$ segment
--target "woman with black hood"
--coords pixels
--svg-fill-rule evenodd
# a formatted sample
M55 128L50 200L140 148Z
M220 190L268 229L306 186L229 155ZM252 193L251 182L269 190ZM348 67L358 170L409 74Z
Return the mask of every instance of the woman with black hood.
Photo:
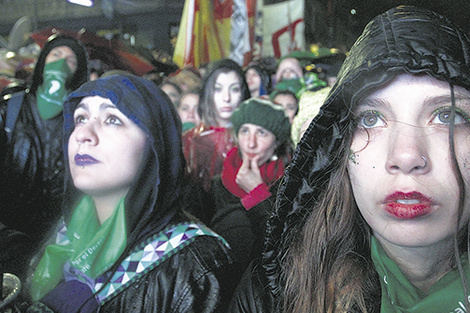
M244 269L249 263L261 253L266 221L272 210L279 179L283 175L290 158L290 124L282 106L273 103L267 99L251 98L244 101L234 112L231 118L233 129L237 144L233 149L229 151L224 161L222 173L213 178L209 194L214 200L214 213L209 225L227 240L231 247L235 261L240 265L240 269Z
M184 158L181 147L181 125L174 106L166 95L150 81L133 75L113 75L87 83L70 95L64 105L64 149L67 162L63 219L59 223L57 233L46 247L35 269L30 290L35 309L47 307L56 312L212 312L223 311L230 284L225 276L230 263L229 248L222 238L184 213L185 205L181 199L184 171Z
M0 183L0 223L6 226L1 235L1 253L0 258L5 270L20 275L22 266L35 250L49 229L59 218L62 198L64 170L61 135L63 127L62 105L67 95L88 80L87 58L85 48L75 39L67 36L55 35L49 39L41 51L35 66L30 86L27 90L6 96L7 102L0 105L0 164L1 168Z
M446 18L429 10L407 6L398 6L376 17L368 24L348 55L331 92L299 143L278 194L275 213L268 222L262 264L253 265L243 278L230 312L465 312L470 308L468 301L470 272L468 260L470 197L470 173L468 165L470 154L470 39Z

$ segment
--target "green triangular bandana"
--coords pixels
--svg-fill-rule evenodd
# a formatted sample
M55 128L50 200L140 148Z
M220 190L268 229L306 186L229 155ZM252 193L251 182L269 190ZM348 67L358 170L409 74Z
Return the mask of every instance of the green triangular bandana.
M67 64L65 59L61 59L57 61L45 64L43 77L44 81L38 88L36 94L37 107L40 115L43 120L46 120L54 117L61 113L63 109L63 104L68 94L65 84L66 80L72 74Z
M121 200L111 216L101 226L97 217L93 201L89 196L85 196L75 209L66 231L66 238L60 237L61 232L59 230L56 243L46 247L45 252L38 265L34 274L31 290L31 295L34 300L39 300L56 286L63 277L63 267L66 262L70 260L71 265L79 270L85 275L94 279L101 275L113 265L123 252L126 246L127 240L124 203L124 198Z

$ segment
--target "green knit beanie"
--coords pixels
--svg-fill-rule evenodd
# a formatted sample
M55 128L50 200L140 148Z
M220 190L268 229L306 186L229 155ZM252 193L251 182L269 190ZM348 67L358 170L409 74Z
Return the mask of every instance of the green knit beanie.
M251 98L239 104L241 105L233 112L231 119L236 136L240 128L243 124L248 123L260 126L271 132L280 143L287 141L290 137L291 125L283 107L275 104L271 101L267 99L255 98Z

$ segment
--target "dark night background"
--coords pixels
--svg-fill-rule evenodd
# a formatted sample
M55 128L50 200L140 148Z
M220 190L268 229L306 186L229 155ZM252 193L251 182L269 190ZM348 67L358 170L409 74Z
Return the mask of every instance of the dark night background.
M375 16L385 11L390 8L403 4L426 7L445 15L455 23L461 27L466 33L470 33L470 0L403 0L399 1L395 0L305 0L305 34L307 43L320 43L325 46L349 49L356 39L360 34L367 23ZM351 14L351 10L355 10L355 14Z
M108 30L116 34L134 36L137 45L173 53L172 38L179 24L185 0L95 0L94 8L85 8L69 3L65 0L0 0L0 36L7 38L15 22L24 15L30 17L33 31L51 26L74 30L85 28L91 31ZM397 5L406 4L427 7L447 16L463 29L466 33L470 34L470 0L305 0L305 36L308 50L309 44L318 43L328 48L340 48L344 51L348 51L362 31L365 25L375 16ZM114 14L110 17L104 14L104 3L111 3L114 9ZM275 3L286 0L264 0L265 4Z

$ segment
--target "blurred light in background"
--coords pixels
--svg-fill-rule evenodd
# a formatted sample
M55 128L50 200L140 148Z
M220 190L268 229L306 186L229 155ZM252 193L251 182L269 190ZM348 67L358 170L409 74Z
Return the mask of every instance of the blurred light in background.
M88 7L93 7L94 3L94 1L92 0L66 0L71 3Z

